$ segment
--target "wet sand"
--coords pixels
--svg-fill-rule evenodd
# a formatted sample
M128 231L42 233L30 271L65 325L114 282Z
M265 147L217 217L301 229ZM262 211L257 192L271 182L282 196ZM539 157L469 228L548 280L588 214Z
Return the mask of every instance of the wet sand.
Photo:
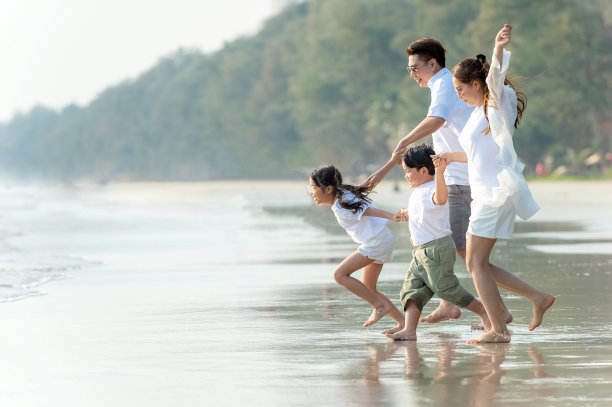
M543 209L529 222L517 222L514 240L498 244L494 259L531 283L558 296L555 306L545 316L544 325L533 332L526 330L532 314L527 301L505 291L501 295L514 316L511 344L471 346L464 342L475 335L468 327L478 320L466 311L460 319L434 325L420 324L417 343L392 343L378 333L393 322L386 317L372 328L360 327L369 314L368 306L332 282L332 267L356 247L339 228L328 222L330 213L311 207L304 184L233 183L125 185L60 194L44 191L47 205L33 208L32 223L10 242L15 248L76 255L103 265L70 273L70 277L44 285L45 295L0 305L3 332L0 336L0 404L19 406L155 406L180 405L234 406L241 405L284 406L337 405L360 406L508 405L603 406L612 404L612 307L611 300L612 243L612 182L543 183L534 182L531 189ZM410 257L407 229L391 224L396 240L395 260L384 267L380 289L395 301ZM390 210L407 201L408 189L402 185L400 195L385 186L374 199L379 206ZM457 274L467 289L474 290L464 265L457 263ZM72 202L76 211L62 212L65 202ZM424 312L438 305L433 299Z

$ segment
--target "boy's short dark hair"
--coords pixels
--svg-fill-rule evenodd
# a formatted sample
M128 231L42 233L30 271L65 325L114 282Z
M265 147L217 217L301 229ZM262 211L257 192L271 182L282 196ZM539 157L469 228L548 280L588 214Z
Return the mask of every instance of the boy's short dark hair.
M423 143L417 146L410 148L404 153L403 157L403 161L405 165L409 168L416 168L417 170L423 167L427 168L429 175L435 175L435 169L431 155L435 155L435 152L432 147Z
M419 55L426 59L435 58L440 67L445 67L445 55L446 51L440 42L434 39L430 38L423 38L418 40L411 43L406 52L409 56L412 55Z

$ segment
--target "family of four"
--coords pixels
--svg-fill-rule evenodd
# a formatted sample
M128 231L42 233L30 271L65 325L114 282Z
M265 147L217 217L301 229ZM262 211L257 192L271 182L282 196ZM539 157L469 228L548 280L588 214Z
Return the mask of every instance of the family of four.
M490 262L490 255L497 239L511 239L516 215L527 220L538 210L522 174L523 164L518 162L512 139L513 132L519 123L526 105L526 96L506 78L511 55L505 48L511 41L511 25L505 25L496 36L491 65L483 55L463 60L450 71L445 68L445 50L437 40L426 38L413 42L408 49L408 70L420 87L431 89L431 102L427 116L399 143L387 163L359 185L344 185L340 172L333 166L321 167L312 172L309 182L311 194L316 204L329 204L339 223L360 247L335 268L334 277L337 282L372 305L372 314L363 326L372 325L387 314L397 321L397 326L382 332L393 340L416 340L417 322L436 322L459 317L464 307L480 317L485 332L468 343L510 342L510 335L506 325L512 321L512 316L503 303L497 286L520 294L532 303L533 317L528 330L533 330L542 323L543 314L554 302L553 296L537 289L505 269ZM393 237L386 225L387 220L408 221L413 251L413 257L400 294L404 314L375 287L383 265L392 259ZM393 214L373 206L368 194L400 162L413 192L410 197L408 207ZM461 286L453 271L456 255L464 260L471 275L480 301ZM422 309L435 293L441 299L439 307L428 316L421 318ZM411 144L431 134L433 139L433 148L423 144L410 148ZM350 275L362 268L362 282Z

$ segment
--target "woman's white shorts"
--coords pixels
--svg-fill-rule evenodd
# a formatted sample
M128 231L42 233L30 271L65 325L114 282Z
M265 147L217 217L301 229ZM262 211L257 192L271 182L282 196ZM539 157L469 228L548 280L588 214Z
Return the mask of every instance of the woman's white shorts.
M501 207L494 207L482 204L472 200L471 209L471 213L467 233L477 236L493 239L511 239L512 237L516 215L516 211L511 197Z
M384 264L384 263L392 260L393 256L393 236L388 228L385 226L379 234L359 246L358 251L362 255L374 260L374 263L379 264Z

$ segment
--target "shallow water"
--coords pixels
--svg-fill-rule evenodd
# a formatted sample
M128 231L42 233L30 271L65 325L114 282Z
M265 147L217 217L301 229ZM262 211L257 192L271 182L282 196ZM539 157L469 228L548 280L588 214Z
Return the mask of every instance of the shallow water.
M360 326L370 314L369 306L333 282L333 267L356 247L327 209L313 207L305 184L295 183L138 184L68 189L43 188L19 193L26 206L4 207L5 246L29 255L27 260L15 258L17 264L53 259L50 275L61 272L70 279L37 286L38 293L47 295L0 306L0 318L31 318L30 334L12 332L0 340L0 345L31 352L43 364L31 370L23 365L15 371L0 369L1 401L21 401L24 406L54 400L46 405L78 405L92 398L88 405L233 405L292 406L329 405L367 406L504 405L604 406L612 404L612 307L610 291L612 280L612 216L594 220L590 211L572 211L579 203L554 198L566 190L567 185L533 187L544 209L530 222L517 222L514 240L497 243L492 259L537 287L558 296L540 328L529 333L530 302L502 289L503 300L514 315L511 344L471 346L464 342L478 334L469 330L478 320L466 310L460 319L432 325L420 323L417 343L394 343L378 333L393 324L389 317L366 329ZM407 224L391 224L396 239L393 263L385 264L378 287L395 302L411 256ZM383 187L374 198L376 205L391 211L406 205L410 190L406 187L397 193ZM36 307L63 310L57 321L35 318ZM475 291L463 262L456 262L456 273L468 290ZM609 208L600 196L580 196L594 210ZM66 334L46 337L46 324L66 327ZM426 313L438 306L436 297L424 308ZM58 385L71 395L55 394ZM0 278L11 279L2 270Z

